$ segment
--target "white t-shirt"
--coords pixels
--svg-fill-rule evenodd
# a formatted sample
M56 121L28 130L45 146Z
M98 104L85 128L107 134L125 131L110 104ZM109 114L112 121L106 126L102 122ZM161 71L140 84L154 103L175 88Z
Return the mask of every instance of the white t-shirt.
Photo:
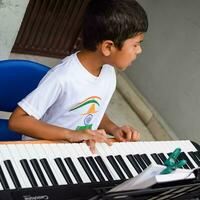
M75 53L65 58L62 63L51 69L40 82L37 88L23 99L18 104L25 112L39 120L61 127L73 130L88 129L96 130L100 123L116 87L116 77L114 68L109 65L104 65L98 77L94 76L83 67ZM23 139L32 139L24 135L23 135Z

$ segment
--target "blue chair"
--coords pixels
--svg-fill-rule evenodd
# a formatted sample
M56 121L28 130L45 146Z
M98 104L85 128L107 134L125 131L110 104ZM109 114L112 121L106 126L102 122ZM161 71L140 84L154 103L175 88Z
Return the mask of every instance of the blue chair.
M4 61L0 61L0 111L11 112L13 112L16 107L18 102L34 89L36 88L39 82L49 69L50 68L46 66L38 63L26 60L2 60ZM8 129L8 120L4 119L0 119L0 141L22 140L21 139L21 134L16 133Z

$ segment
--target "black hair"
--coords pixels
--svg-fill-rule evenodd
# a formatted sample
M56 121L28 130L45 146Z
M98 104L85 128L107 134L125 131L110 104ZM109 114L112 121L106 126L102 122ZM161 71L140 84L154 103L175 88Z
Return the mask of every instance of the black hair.
M119 49L123 46L123 42L127 39L137 35L137 34L146 32L148 28L148 21L146 13L144 9L134 0L91 0L86 10L85 16L83 20L83 47L88 50L95 51L98 44L106 40L112 40L115 46Z

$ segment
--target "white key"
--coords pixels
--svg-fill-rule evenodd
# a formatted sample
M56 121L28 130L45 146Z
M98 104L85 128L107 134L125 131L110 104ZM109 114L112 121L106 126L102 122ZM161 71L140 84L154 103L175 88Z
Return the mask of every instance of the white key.
M76 153L72 148L71 144L64 144L59 146L62 148L61 152L62 151L66 153L66 157L70 157L72 160L72 161L74 164L80 176L84 183L89 183L91 182L89 178L79 162L77 158L79 157Z
M18 150L19 157L22 159L26 159L28 163L31 170L31 172L32 172L38 186L41 187L42 185L32 165L30 161L31 158L24 145L25 144L17 144L15 145L17 150Z
M120 178L113 167L112 166L110 162L108 161L107 156L111 154L106 154L108 153L104 151L104 146L108 144L102 143L98 143L96 144L97 154L98 154L100 155L106 166L112 176L113 179L116 180L121 180Z
M115 147L115 142L112 146L104 145L105 150L104 148L104 150L111 155L114 156L118 155L118 153ZM127 180L128 178L129 180L129 178L126 173L125 173L123 169L116 159L115 156L114 158L118 165L121 170L121 171Z
M80 145L82 149L86 156L87 154L88 158L90 156L94 158L94 161L98 167L98 168L100 171L105 180L105 181L109 181L108 180L101 168L97 162L96 163L95 157L99 155L96 154L93 154L90 150L87 144L85 143L81 143Z
M160 141L156 148L159 149L159 153L163 153L165 156L167 160L169 158L168 153L170 153L170 152L175 150L174 146L171 147L168 141Z
M63 159L68 158L66 157L70 157L70 153L68 152L67 151L65 147L65 144L59 143L57 145L59 153L60 151L61 153L61 154L63 158ZM63 160L64 163L68 172L69 169L69 173L73 176L70 176L74 178L71 180L75 180L73 182L75 181L76 184L77 182L73 174L65 161L65 160Z
M98 177L96 175L94 171L88 162L86 158L88 155L85 154L84 150L81 146L81 144L75 143L71 145L73 146L72 147L77 154L78 155L80 156L78 157L84 157L86 162L87 163L89 167L92 172L92 173L97 181L99 182L100 181Z
M136 148L136 144L135 146L136 143L130 142L126 142L126 145L123 146L127 149L128 154L134 155L139 153ZM139 168L143 171L143 170L140 166L140 165L137 161L136 159L135 161L138 165ZM136 170L135 170L137 174L138 174Z
M77 184L77 182L74 177L72 173L71 172L71 171L64 160L64 157L63 152L61 152L58 146L58 144L51 144L49 147L51 148L51 152L53 153L55 158L60 158L62 160L63 164L65 167L73 183L73 184Z
M184 146L183 150L186 154L189 159L196 169L197 166L198 168L198 166L191 156L188 154L188 152L193 151L198 151L196 149L190 141L185 142L187 141L184 142ZM183 142L184 141L180 142L183 143ZM182 143L181 146L183 146Z
M44 144L40 145L37 145L36 148L36 150L38 146L38 150L42 152L40 153L44 153L43 157L44 156L46 155L46 159L48 160L50 166L55 174L54 175L59 185L62 185L67 184L67 183L64 178L58 167L55 162L54 159L55 158L53 153L50 147L48 147L52 145L50 144ZM42 149L43 147L43 151Z
M23 169L22 165L20 163L21 158L19 156L16 146L13 144L8 144L7 146L8 152L9 150L11 157L12 155L12 160L14 161L13 165L14 165L18 168L19 176L18 174L19 180L21 180L22 178L23 182L20 181L21 185L22 185L22 188L26 188L31 187L31 185L30 181L29 181L27 176Z
M4 190L2 184L0 182L0 191Z
M153 158L152 158L151 154L154 153L160 153L160 149L158 147L158 142L152 141L148 142L144 142L141 144L142 148L142 149L147 156L151 162L151 163L156 164L157 164Z
M152 158L151 154L156 153L161 153L161 151L162 147L161 149L157 146L160 144L156 141L157 142L153 141L149 141L151 142L142 142L142 149L147 156L151 162L153 164L157 164L153 158Z
M176 141L172 142L175 144L171 144L173 147L175 151L175 148L180 147L182 152L185 152L186 155L190 161L194 166L194 167L198 167L198 166L193 160L188 153L190 151L195 151L195 149L191 142L189 141L178 141L180 142ZM175 146L177 147L174 147Z
M38 163L46 180L48 185L51 186L52 186L52 184L42 165L39 161L39 159L44 158L40 156L42 155L37 153L39 152L36 152L33 146L33 144L24 144L25 147L27 152L29 153L30 159L37 159L38 161Z
M23 181L22 176L18 168L18 165L16 164L14 159L13 158L11 153L7 147L7 145L1 145L0 147L0 151L2 156L4 160L10 160L11 162L17 177L22 188L24 188L25 187L24 180Z
M127 154L126 155L126 150L124 149L124 145L126 145L126 143L124 142L120 142L122 143L116 143L112 144L115 145L115 148L118 153L118 155L121 155L124 161L129 169L133 175L134 176L136 176L138 174L134 168L131 164L126 156Z
M1 166L6 179L6 180L8 183L10 189L15 189L15 187L13 182L9 174L5 165L3 161L5 160L3 155L2 154L1 150L0 153L0 164ZM0 149L1 148L6 145L0 145Z

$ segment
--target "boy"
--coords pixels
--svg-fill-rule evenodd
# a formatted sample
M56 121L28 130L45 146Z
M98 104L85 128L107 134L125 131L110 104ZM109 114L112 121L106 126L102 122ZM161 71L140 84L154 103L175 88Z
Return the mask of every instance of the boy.
M116 87L116 78L114 68L121 70L125 70L136 58L142 51L140 44L144 38L144 33L147 31L148 23L146 14L142 7L134 0L91 0L88 6L85 16L83 26L83 50L65 58L61 64L51 69L41 81L37 88L20 102L10 118L9 127L14 131L25 134L22 138L27 139L34 138L52 140L66 140L70 142L79 142L86 141L92 151L95 152L95 142L105 142L109 144L106 133L111 133L118 141L135 141L139 140L139 133L130 126L124 126L120 127L111 121L105 113L108 104Z

